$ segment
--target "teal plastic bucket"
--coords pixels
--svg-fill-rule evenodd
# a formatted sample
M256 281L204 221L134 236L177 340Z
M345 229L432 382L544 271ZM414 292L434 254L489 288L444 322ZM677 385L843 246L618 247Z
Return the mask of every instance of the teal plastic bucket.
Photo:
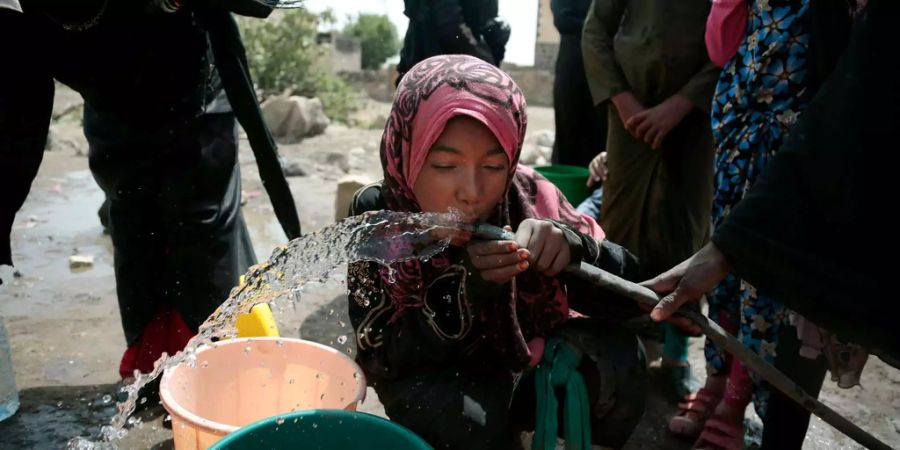
M271 417L257 422L232 432L211 446L209 450L342 450L433 450L426 442L409 430L395 423L373 415L354 411L342 410L306 410Z
M550 166L540 166L533 168L555 185L564 195L570 203L577 207L580 203L590 195L590 188L586 186L590 173L587 168L577 166L561 165L552 165Z

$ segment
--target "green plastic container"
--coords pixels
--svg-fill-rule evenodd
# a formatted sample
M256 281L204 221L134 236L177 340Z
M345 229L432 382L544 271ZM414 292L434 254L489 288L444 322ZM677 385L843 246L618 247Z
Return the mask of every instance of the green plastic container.
M538 172L554 184L565 196L570 203L576 207L585 199L590 195L590 188L586 186L590 173L587 168L577 166L561 165L552 165L550 166L540 166L533 168Z
M300 411L268 418L239 429L229 434L211 446L208 450L390 450L434 450L426 442L409 430L395 423L373 415L354 411L321 409Z

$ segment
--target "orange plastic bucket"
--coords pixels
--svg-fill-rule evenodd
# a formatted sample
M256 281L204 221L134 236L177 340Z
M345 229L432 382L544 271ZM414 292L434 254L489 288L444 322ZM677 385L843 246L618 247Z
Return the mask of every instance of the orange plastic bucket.
M355 410L358 403L363 400L366 390L366 383L361 370L351 358L329 347L305 340L267 337L256 337L224 341L198 350L195 367L182 363L166 371L161 380L160 395L164 406L171 416L175 448L179 450L205 449L227 434L241 427L274 415L309 409L340 409Z

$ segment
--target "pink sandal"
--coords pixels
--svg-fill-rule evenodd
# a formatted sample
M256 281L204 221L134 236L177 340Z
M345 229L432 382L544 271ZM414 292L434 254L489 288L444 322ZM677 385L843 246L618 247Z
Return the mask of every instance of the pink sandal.
M669 430L675 435L687 438L695 438L700 435L706 421L710 416L721 398L721 395L716 395L706 388L702 388L695 392L685 397L685 402L678 404L679 411L670 419L669 426Z
M695 449L720 450L742 450L744 447L744 428L743 423L737 424L731 423L716 415L712 415L706 422L702 433L692 448Z

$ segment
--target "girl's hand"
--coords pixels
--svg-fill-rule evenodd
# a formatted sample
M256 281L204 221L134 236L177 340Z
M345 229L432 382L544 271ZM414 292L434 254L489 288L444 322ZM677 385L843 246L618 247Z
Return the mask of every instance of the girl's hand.
M527 219L521 222L516 233L516 242L518 246L525 249L529 252L528 261L533 269L547 276L554 276L561 272L571 261L571 252L563 231L558 228L549 221L532 219Z
M603 151L596 156L589 164L589 169L590 175L586 185L592 188L595 184L605 182L608 174L608 170L606 165L607 161L607 152Z
M472 241L467 246L467 253L472 266L479 271L480 275L484 280L499 284L504 284L510 281L518 274L528 269L531 265L529 261L530 251L520 247L515 241Z

